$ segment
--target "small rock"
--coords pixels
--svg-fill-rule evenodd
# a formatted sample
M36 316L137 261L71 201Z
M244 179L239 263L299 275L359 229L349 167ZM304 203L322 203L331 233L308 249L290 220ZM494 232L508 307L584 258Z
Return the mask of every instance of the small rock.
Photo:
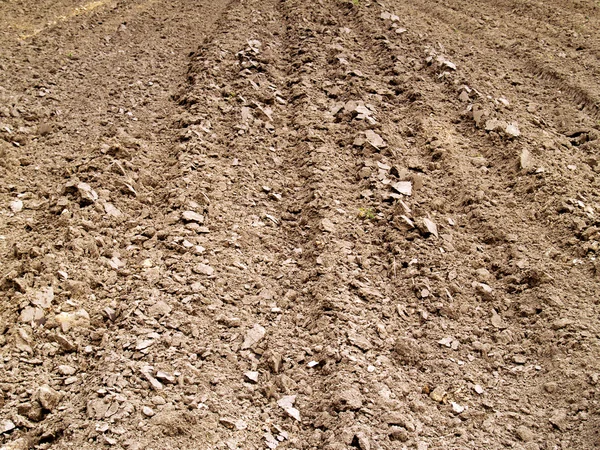
M247 331L241 348L243 350L251 348L263 339L266 333L266 329L258 324L255 324L253 328Z
M557 383L553 382L547 382L549 383L545 383L543 387L546 392L551 393L551 394L556 392L558 387Z
M445 398L447 393L446 392L442 386L438 386L432 391L431 391L429 395L431 399L435 401L440 403L443 402Z
M72 375L76 373L76 369L74 367L67 365L59 365L57 369L60 374L63 375L68 376Z
M142 409L142 413L147 417L151 417L155 415L155 411L150 407L148 406L144 406Z
M455 402L451 402L451 405L453 410L456 414L460 414L465 411L466 408L463 406Z
M479 385L474 385L473 389L477 394L482 395L484 393L484 389Z
M522 170L528 171L532 169L533 167L533 160L531 155L528 149L523 149L520 156L520 166Z
M78 377L74 376L70 376L72 377L69 377L64 380L64 384L66 385L70 385L75 383L78 381Z
M425 232L429 234L433 234L435 237L439 237L438 232L437 226L434 222L427 218L423 218L422 220L422 224Z
M327 232L334 233L336 229L335 226L331 220L327 218L325 218L321 220L321 226L323 230Z
M25 438L19 438L4 445L4 446L0 447L0 450L29 450L31 447L30 442L31 441ZM2 429L2 423L0 420L0 429Z
M371 448L370 442L368 436L363 432L357 432L355 436L356 442L357 440L358 445L361 450L370 450Z
M40 289L33 294L33 298L31 301L31 303L44 309L50 308L52 302L54 298L54 292L52 286L44 288Z
M79 182L77 186L78 191L82 199L89 203L93 203L97 201L99 197L97 193L93 190L89 184L83 182Z
M245 378L249 381L253 383L257 383L258 381L259 372L255 371L249 371L244 373Z
M214 267L213 269L210 265L204 264L198 264L192 269L195 273L208 276L212 276L214 273Z
M162 301L158 301L148 309L148 314L153 317L155 318L162 317L167 315L171 312L171 308L166 302Z
M337 397L334 402L334 406L336 410L340 411L353 410L358 410L362 407L363 403L362 395L358 389L354 388L352 388L341 391Z
M493 313L491 320L492 325L496 328L503 329L507 328L507 327L503 320L501 316L495 313Z
M566 318L562 318L554 321L551 325L552 329L554 330L558 330L566 327L572 324L574 322L570 319Z
M517 426L516 433L517 437L522 441L525 442L529 442L533 440L534 439L534 435L532 431L528 428L522 425L518 427Z
M391 186L395 191L399 193L407 196L411 196L412 192L412 182L410 181L401 181L391 185Z
M368 130L366 131L365 132L365 137L367 142L377 149L384 148L387 146L387 145L380 135L376 133L372 130Z
M514 363L522 365L526 363L527 360L525 356L521 354L517 354L513 356L513 361Z
M36 395L37 399L45 410L52 411L57 407L61 399L61 395L56 391L47 385L43 385L38 388Z
M520 135L521 134L517 124L515 123L509 123L504 130L506 134L512 137L519 137Z
M300 422L300 413L297 409L293 407L296 397L295 395L288 395L280 398L277 402L278 406L279 406L291 417Z
M165 383L167 383L174 384L176 381L176 377L166 372L160 370L156 372L156 378L161 381Z
M15 429L16 425L11 420L5 419L7 420L0 420L0 433L6 433Z
M204 223L204 216L200 214L193 211L183 211L182 216L183 220L189 222L195 222L200 224Z
M122 214L120 210L115 207L112 203L107 202L103 205L106 214L113 217L118 217L122 216Z
M17 199L18 200L11 201L9 206L13 213L17 213L22 211L23 207L23 203L22 201Z
M549 420L552 425L556 428L561 431L565 431L567 427L567 418L566 411L564 410L556 410L550 418Z
M459 95L459 97L458 97L461 102L469 102L470 98L470 97L467 91L466 90L462 90L462 91Z

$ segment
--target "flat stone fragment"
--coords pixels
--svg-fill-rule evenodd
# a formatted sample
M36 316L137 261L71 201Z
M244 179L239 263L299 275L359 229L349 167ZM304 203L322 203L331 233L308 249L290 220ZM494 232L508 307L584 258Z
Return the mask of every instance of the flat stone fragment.
M200 214L193 211L183 211L182 216L183 220L190 222L195 222L201 224L204 222L204 216Z
M321 224L322 228L324 231L333 233L336 229L335 226L331 220L327 218L325 218L321 220Z
M437 226L434 222L427 218L423 218L423 223L427 231L437 237L438 237L438 233Z
M204 264L198 264L192 269L195 273L208 276L212 276L214 273L214 267L213 269L210 265Z
M293 407L296 397L295 395L287 395L289 396L284 396L276 402L289 416L300 422L300 414L299 410Z
M412 192L412 182L410 181L401 181L391 185L392 188L399 193L407 196L411 196Z
M16 425L10 420L3 420L1 421L0 422L0 433L6 433L15 429Z
M15 200L11 202L10 203L10 209L11 209L13 213L17 213L23 210L23 202L20 200Z
M365 130L365 135L366 141L374 147L380 149L378 148L383 148L387 146L386 142L383 139L380 135L376 133L372 130L367 130L366 132Z
M58 405L62 396L56 391L47 385L41 385L36 394L38 400L44 409L49 411L53 411Z
M251 348L263 339L266 333L265 328L258 324L255 324L253 328L247 331L241 348L243 350Z

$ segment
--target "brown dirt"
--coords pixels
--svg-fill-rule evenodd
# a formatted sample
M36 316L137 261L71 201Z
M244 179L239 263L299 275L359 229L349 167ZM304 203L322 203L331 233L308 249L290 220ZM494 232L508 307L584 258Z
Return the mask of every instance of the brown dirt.
M2 300L0 306L0 445L2 449L54 448L195 449L600 449L600 309L598 191L600 136L600 5L592 1L409 1L369 2L279 0L35 2L2 2L0 63L0 244ZM399 194L391 186L412 188L411 196Z

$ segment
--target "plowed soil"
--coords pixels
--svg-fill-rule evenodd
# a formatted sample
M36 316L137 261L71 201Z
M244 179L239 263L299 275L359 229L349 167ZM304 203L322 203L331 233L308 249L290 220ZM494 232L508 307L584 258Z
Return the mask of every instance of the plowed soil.
M247 0L140 0L58 1L4 0L0 6L0 449L48 449L421 449L600 449L600 219L600 3L591 0L353 1Z

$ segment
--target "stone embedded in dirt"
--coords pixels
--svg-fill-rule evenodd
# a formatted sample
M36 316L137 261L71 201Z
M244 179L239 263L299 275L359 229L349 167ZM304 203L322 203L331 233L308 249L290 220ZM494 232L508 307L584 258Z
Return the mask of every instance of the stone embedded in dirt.
M358 410L363 407L363 397L359 390L355 388L350 388L340 391L334 400L333 405L337 411Z
M152 371L152 367L148 366L144 367L140 370L140 371L144 377L150 384L153 389L158 391L159 390L163 390L164 388L163 384L155 378L153 377L151 373Z
M516 434L519 439L524 442L529 442L533 441L535 437L533 433L530 429L525 426L522 425L516 428L515 432Z
M6 433L11 431L15 429L17 427L16 426L13 421L6 419L2 420L0 420L0 433Z
M412 182L410 181L400 181L398 182L391 185L391 186L395 191L399 193L407 196L411 196L412 192Z
M204 223L204 216L200 214L193 211L185 211L182 213L182 217L184 221L193 222L201 224Z
M121 217L122 215L121 211L115 207L112 203L106 202L105 202L103 206L106 214L113 217Z
M422 226L420 227L422 232L427 235L427 234L431 234L435 236L435 237L439 237L438 233L437 226L434 222L427 218L423 218L420 222L421 222Z
M373 348L373 346L369 340L363 336L359 334L354 331L348 331L347 336L348 334L348 339L351 344L366 352L367 351Z
M41 405L38 401L29 402L23 403L17 406L17 411L19 415L26 417L31 420L35 422L41 421L44 417L44 413L43 409Z
M327 232L334 233L336 230L335 226L331 220L327 218L325 218L321 220L321 226L323 230Z
M459 414L463 413L465 410L467 408L455 402L451 402L451 406L454 413Z
M86 201L88 203L93 203L97 201L99 197L97 193L93 190L89 184L83 182L79 182L76 186L82 200Z
M153 339L146 339L148 340L143 340L138 342L136 345L135 349L139 351L142 350L143 350L151 346L155 343L155 340Z
M167 315L171 313L171 308L166 302L162 301L157 301L156 303L149 308L148 309L148 314L153 317L155 318L162 317Z
M278 406L279 406L291 417L300 422L300 414L299 410L293 407L296 399L296 395L288 395L286 396L282 396L277 402Z
M15 347L20 351L28 353L33 355L33 350L31 346L34 342L25 329L19 328L15 336Z
M249 372L245 372L244 375L246 379L247 380L253 383L257 383L258 381L259 372L255 371L247 371Z
M28 323L35 322L39 324L42 323L42 319L44 318L44 313L43 309L36 307L31 307L29 306L24 308L21 312L19 319L22 323Z
M142 409L142 411L143 415L147 417L151 417L155 415L155 412L152 408L148 406L144 406Z
M511 123L507 124L504 130L507 135L513 137L519 137L520 135L521 134L517 124L513 122L514 123Z
M253 328L248 330L245 335L244 340L241 347L241 350L250 349L264 338L266 332L265 328L258 324L255 324Z
M567 427L567 413L564 409L555 410L549 420L552 425L556 428L561 431L565 431Z
M365 433L361 431L356 433L353 440L353 444L355 441L357 445L360 450L371 450L371 446L370 441L368 437Z
M241 319L234 317L218 316L216 320L219 323L231 328L234 327L239 327L241 324Z
M166 372L160 370L156 372L156 378L165 383L167 383L174 384L176 381L176 377Z
M513 356L513 362L517 364L522 365L526 363L527 361L526 357L524 355L520 354L517 354Z
M484 393L484 389L479 385L477 384L473 386L474 391L478 394L481 395Z
M23 207L23 203L21 200L17 199L18 200L11 201L9 205L10 208L13 213L17 213L22 211Z
M212 276L214 273L214 268L213 268L209 265L200 263L195 266L192 270L196 273L201 275Z
M566 327L573 324L573 320L572 320L568 318L560 318L551 323L551 328L554 330L558 330Z
M76 369L74 367L67 365L59 365L57 368L58 372L62 375L68 376L72 375L76 373Z
M500 315L498 315L495 311L492 315L491 322L494 327L499 329L503 329L507 328L507 326L504 322Z
M37 399L45 410L52 412L58 405L60 403L61 397L60 393L59 393L47 385L41 385L36 392L35 398Z
M76 328L88 326L90 322L90 318L89 315L85 309L81 308L81 309L75 312L62 312L58 314L54 318L61 328L64 333L73 328Z
M458 98L461 102L468 102L470 101L470 97L468 92L466 90L462 90Z
M366 130L365 133L365 137L367 142L377 149L385 148L387 145L386 143L380 135L376 133L372 130Z
M430 393L429 395L431 399L439 403L440 403L444 402L446 397L447 393L443 387L441 386L436 386Z
M33 292L31 303L41 308L46 309L50 307L52 302L54 298L54 290L51 286L44 288L40 289L34 293Z

